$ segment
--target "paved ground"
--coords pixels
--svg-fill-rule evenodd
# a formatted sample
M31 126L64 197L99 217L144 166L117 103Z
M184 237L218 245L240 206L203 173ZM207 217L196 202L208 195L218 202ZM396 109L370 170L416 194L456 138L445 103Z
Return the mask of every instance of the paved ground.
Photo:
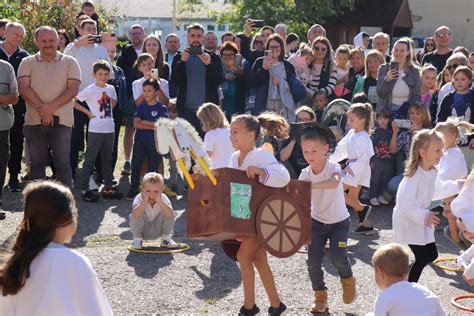
M185 209L186 203L185 197L179 197L172 201L178 214L175 237L176 241L188 243L192 248L187 252L173 255L154 255L131 253L126 249L132 238L128 225L131 202L125 200L115 201L102 200L96 204L86 204L79 200L79 226L71 246L89 257L116 314L214 314L226 314L235 313L242 304L243 294L238 265L227 257L217 244L185 239L186 215ZM348 305L342 304L340 284L335 271L327 258L325 262L327 283L330 290L329 311L333 314L359 315L372 311L373 303L377 293L373 270L370 264L371 256L377 247L392 240L391 221L391 208L379 208L373 211L372 220L379 233L371 236L351 236L349 254L358 283L359 294L355 303ZM287 259L270 258L270 263L283 301L288 305L290 314L307 314L312 298L311 286L306 268L305 255L298 253ZM463 280L460 274L441 270L430 266L424 270L420 283L428 287L439 296L447 312L452 315L461 315L462 312L452 307L448 301L456 295L473 291ZM6 240L15 230L22 217L20 194L6 192L4 196L4 208L9 211L6 220L0 222L0 243ZM435 233L441 256L453 256L457 250L447 241L440 230ZM269 305L262 287L258 282L257 291L257 303L264 311ZM125 194L128 188L128 179L122 179L121 188Z

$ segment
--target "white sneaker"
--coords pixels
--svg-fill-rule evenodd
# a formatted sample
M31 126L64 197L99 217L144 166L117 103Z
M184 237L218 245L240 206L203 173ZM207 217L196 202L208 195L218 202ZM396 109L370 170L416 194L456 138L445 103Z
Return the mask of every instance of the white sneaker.
M89 185L89 190L91 191L95 190L99 190L99 187L92 176L90 176L89 184L88 187Z
M171 237L165 237L167 238L162 238L161 243L161 247L172 249L175 249L180 247L179 244L174 241L173 241Z
M392 195L387 192L383 192L383 194L382 195L385 200L389 202L392 202L393 198Z
M134 239L131 246L133 249L137 249L138 250L142 249L142 239Z
M370 204L373 206L380 206L380 203L378 199L374 197L375 198L371 198L370 200Z
M380 197L379 195L378 202L379 200L380 204L385 205L387 205L391 203L385 199L383 195L381 195Z

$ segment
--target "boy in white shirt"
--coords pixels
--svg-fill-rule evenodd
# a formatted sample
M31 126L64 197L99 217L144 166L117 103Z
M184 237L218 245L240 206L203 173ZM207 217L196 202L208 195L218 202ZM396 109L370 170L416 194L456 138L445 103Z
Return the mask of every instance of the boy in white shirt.
M87 202L96 202L100 198L97 194L89 189L89 182L99 151L101 155L102 172L105 185L102 191L102 195L106 198L120 199L122 196L113 185L112 155L115 132L115 126L113 116L113 109L117 103L117 98L115 90L112 85L107 84L111 70L110 64L103 60L93 63L93 75L96 82L88 86L78 93L76 101L85 102L89 105L89 109L75 101L74 108L79 111L87 115L89 119L89 125L87 143L83 166L83 173L80 184L83 200Z
M141 249L143 239L150 240L161 238L161 247L170 248L178 248L179 245L171 239L175 221L175 217L171 202L163 192L164 186L164 179L159 173L149 172L143 177L141 193L136 196L132 205L132 212L130 215L130 227L134 237L132 247L136 249Z
M378 295L374 304L375 308L374 315L377 316L387 315L396 316L416 316L440 316L445 314L437 296L427 288L416 283L408 282L409 262L409 254L406 248L398 244L390 243L377 249L372 258L372 263L375 270L375 279L377 284L382 291Z
M308 270L316 300L311 307L311 313L321 313L326 311L328 292L324 280L322 265L325 246L328 240L330 244L329 250L331 262L336 268L341 279L343 291L343 302L348 305L356 299L356 283L347 254L347 242L350 223L349 214L345 204L342 180L342 173L339 164L328 160L328 155L330 139L334 137L328 128L317 128L316 130L308 131L301 136L301 144L303 155L309 166L302 170L299 180L310 181L312 189L312 236L311 243L308 247Z

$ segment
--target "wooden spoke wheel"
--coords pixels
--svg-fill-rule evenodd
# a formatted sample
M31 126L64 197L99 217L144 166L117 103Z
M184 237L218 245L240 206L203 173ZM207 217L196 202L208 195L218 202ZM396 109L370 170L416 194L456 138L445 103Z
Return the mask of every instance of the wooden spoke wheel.
M264 200L260 205L257 213L256 224L257 235L261 241L262 244L268 252L277 257L283 258L291 256L298 251L303 244L303 238L302 217L297 208L296 204L291 198L284 196L271 195Z

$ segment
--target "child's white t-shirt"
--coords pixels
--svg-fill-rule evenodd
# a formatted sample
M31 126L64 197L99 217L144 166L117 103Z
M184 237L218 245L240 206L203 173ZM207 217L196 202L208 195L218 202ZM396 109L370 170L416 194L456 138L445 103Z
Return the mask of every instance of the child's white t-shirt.
M451 180L457 180L463 178L467 176L468 172L467 164L464 156L462 152L459 148L455 147L454 148L450 148L444 151L439 163L438 169L438 175L442 181Z
M227 127L223 128L217 128L209 131L205 134L204 141L203 145L206 151L212 152L211 163L211 169L215 169L227 167L229 165L229 161L234 151L234 149L230 140L230 129Z
M375 308L374 315L377 316L387 315L396 316L440 316L445 314L437 296L427 288L417 283L411 283L407 281L400 281L383 290L377 297L374 304Z
M160 206L156 203L152 206L148 201L145 207L145 214L147 218L148 222L152 222L159 214L162 210ZM136 207L141 204L143 200L141 194L138 194L135 198L132 204L132 209ZM161 197L164 203L169 206L172 207L171 201L169 199L163 192L161 196Z
M136 100L143 94L143 83L146 79L143 77L134 81L133 81L132 85L133 99ZM169 98L169 84L167 80L163 79L160 78L160 85L161 89L167 98ZM157 95L157 101L159 101L159 97Z
M16 295L0 296L0 315L112 315L113 313L102 287L87 257L62 245L51 242L33 260L30 266L30 275L25 284Z
M340 222L348 218L349 214L345 204L342 178L338 185L335 189L312 189L311 215L313 219L325 224L332 224ZM338 163L327 161L323 170L318 175L314 174L310 166L303 169L298 180L309 181L312 183L316 183L331 179L334 173L339 173L342 175L341 169Z
M77 100L87 103L90 111L95 117L89 120L89 132L98 133L115 133L115 128L111 100L117 100L116 93L114 87L108 84L104 87L99 87L95 83L86 87L78 93Z

